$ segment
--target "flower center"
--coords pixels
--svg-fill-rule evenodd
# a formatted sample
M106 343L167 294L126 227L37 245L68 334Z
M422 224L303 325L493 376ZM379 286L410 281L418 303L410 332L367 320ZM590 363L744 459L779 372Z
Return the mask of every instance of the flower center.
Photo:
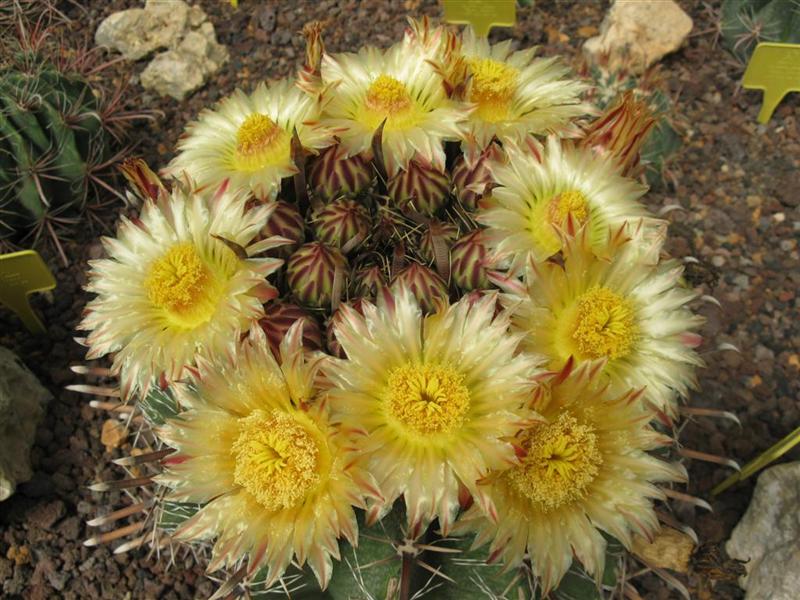
M507 471L505 476L513 489L527 498L542 512L550 512L562 506L581 500L586 496L588 487L598 474L603 458L599 448L597 436L592 427L578 423L577 419L564 412L550 423L536 425L526 432L523 446L527 452L522 464Z
M386 119L385 131L393 131L404 130L414 126L420 121L422 114L403 83L392 76L381 74L372 82L367 90L364 105L362 120L371 128L376 128Z
M584 194L577 190L568 190L554 196L548 203L547 208L547 218L550 223L562 228L570 213L579 226L583 224L588 220L588 206L586 198Z
M527 200L529 210L526 229L530 232L531 239L535 248L539 250L541 257L549 257L561 250L561 239L553 227L564 228L567 218L571 214L577 225L584 225L590 218L590 210L586 196L579 190L566 190L546 199L531 195Z
M580 296L576 304L574 329L571 336L576 346L581 358L596 359L606 357L614 359L626 356L630 351L638 336L638 329L633 308L625 299L607 288L595 286Z
M387 409L400 423L419 434L450 433L462 426L470 406L470 398L469 391L463 383L464 376L453 368L446 365L409 363L390 371L385 397Z
M144 284L149 300L156 306L165 310L175 325L191 328L209 320L216 310L222 287L198 253L194 245L188 242L183 242L172 246L165 255L153 262L150 266Z
M470 70L472 76L471 83L470 101L478 104L476 111L477 116L483 120L494 123L500 121L506 120L517 88L518 70L502 62L490 59L474 59L469 62Z
M289 138L285 131L274 122L269 116L259 113L255 113L248 116L239 127L236 136L235 166L238 170L247 171L254 171L275 163L288 156Z
M386 116L392 116L408 109L412 103L411 99L403 83L396 79L388 75L382 74L375 79L368 88L366 96L366 103L369 108L376 112L382 113Z
M319 481L318 467L320 450L316 439L296 418L284 412L275 410L270 413L257 409L249 416L239 420L239 435L231 450L235 460L234 481L245 489L267 510L274 511L291 508L300 504L308 493Z

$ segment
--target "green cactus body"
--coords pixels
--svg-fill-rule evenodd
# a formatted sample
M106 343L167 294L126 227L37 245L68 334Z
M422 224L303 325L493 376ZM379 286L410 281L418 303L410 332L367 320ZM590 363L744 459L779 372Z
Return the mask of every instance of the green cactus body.
M410 202L421 214L432 215L448 202L449 180L447 175L438 171L434 168L412 159L406 169L401 171L389 181L388 186L389 195L398 207Z
M102 163L108 156L109 141L100 121L96 99L89 84L78 76L65 73L28 55L27 60L19 56L17 63L30 67L24 71L13 67L0 72L0 214L0 239L20 237L50 216L78 217L85 207L88 193L90 165Z
M284 201L277 201L275 207L266 224L262 230L261 235L266 238L274 236L280 236L292 240L293 243L278 247L273 252L277 255L285 258L298 248L305 240L305 223L302 216L294 205Z
M314 160L309 173L309 180L315 194L326 202L344 194L355 194L364 189L372 180L372 166L360 155L347 157L344 147L336 145L325 150Z
M741 61L746 62L758 43L764 41L788 43L800 43L800 3L793 0L724 0L719 13L719 30L725 47Z
M369 215L362 205L353 200L342 198L333 201L321 208L313 217L313 226L317 239L340 249L346 248L348 252L353 249L369 235L370 223Z
M341 294L347 267L347 261L338 249L320 242L311 242L300 247L287 262L287 283L301 304L318 308L329 306L335 296Z
M451 249L452 275L454 282L461 288L466 291L489 288L489 283L486 271L487 266L488 250L481 240L482 231L476 230L463 237L453 244Z
M405 267L397 274L392 283L396 286L402 283L407 286L418 301L422 310L429 313L435 310L437 300L446 300L448 296L447 285L439 275L427 267L414 262Z

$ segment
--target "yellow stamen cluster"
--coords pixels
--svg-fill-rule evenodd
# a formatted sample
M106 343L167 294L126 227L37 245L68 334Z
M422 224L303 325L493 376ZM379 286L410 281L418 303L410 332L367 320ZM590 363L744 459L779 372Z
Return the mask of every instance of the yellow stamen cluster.
M526 432L523 447L528 452L521 465L506 471L503 475L515 491L530 500L537 509L547 513L586 497L588 487L598 474L603 458L599 448L598 439L591 426L579 423L577 419L567 413L563 413L549 423L536 425Z
M382 113L387 116L395 115L409 108L412 103L411 99L403 83L391 76L383 74L375 79L370 85L366 94L366 104L369 109L375 112Z
M149 299L154 305L167 311L177 324L190 327L206 321L214 314L219 293L219 285L192 243L184 242L172 246L165 254L150 265L144 284Z
M563 226L567 219L567 216L571 214L577 225L582 225L587 221L589 214L587 201L585 196L581 191L575 190L567 190L553 197L549 202L547 208L547 217L549 222L554 225Z
M363 110L359 118L371 128L376 128L385 120L385 131L402 131L416 126L424 115L420 108L410 95L404 84L392 76L380 74L370 85L366 93Z
M385 398L387 410L394 418L407 428L419 434L441 433L445 434L456 430L462 426L470 406L470 398L469 391L463 383L464 375L447 365L433 364L409 363L392 370L389 375Z
M486 122L499 122L507 119L509 109L516 91L519 72L516 68L492 59L485 58L471 60L469 64L472 80L469 101L479 104L476 111L477 116Z
M638 333L634 311L628 301L608 288L595 286L580 296L576 304L574 328L572 337L581 358L597 359L602 358L616 359L627 355L635 343Z
M553 226L563 229L570 213L577 226L582 226L589 221L591 214L587 197L581 191L572 189L563 191L549 198L543 198L532 195L527 199L529 208L527 229L541 257L549 257L561 250L562 243L558 233L554 230Z
M307 494L319 481L318 466L320 450L315 438L298 420L287 413L275 410L270 413L258 410L239 420L239 435L231 450L235 460L234 482L246 489L266 510L275 511L294 507L300 504Z
M253 171L258 170L271 163L288 152L288 146L289 140L286 132L268 116L260 113L255 113L248 116L237 129L236 140L235 165L239 171Z
M237 131L237 153L244 156L250 156L259 152L270 145L280 134L281 130L269 116L258 113L254 113L246 118Z

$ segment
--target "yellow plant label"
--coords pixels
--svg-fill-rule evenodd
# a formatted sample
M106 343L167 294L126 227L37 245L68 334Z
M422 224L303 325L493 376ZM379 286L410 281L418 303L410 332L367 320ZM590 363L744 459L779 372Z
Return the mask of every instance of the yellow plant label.
M764 91L762 105L758 118L759 123L768 123L774 110L788 92L800 92L800 44L770 43L759 43L752 55L743 78L743 86L748 89L759 89Z
M458 24L470 24L478 36L487 37L492 26L499 26L512 27L516 22L516 0L442 0L444 11L444 17L447 22Z
M31 333L45 333L45 328L30 306L28 299L29 293L51 290L57 285L55 279L39 254L33 250L27 250L8 254L0 255L0 303L11 309L23 322Z

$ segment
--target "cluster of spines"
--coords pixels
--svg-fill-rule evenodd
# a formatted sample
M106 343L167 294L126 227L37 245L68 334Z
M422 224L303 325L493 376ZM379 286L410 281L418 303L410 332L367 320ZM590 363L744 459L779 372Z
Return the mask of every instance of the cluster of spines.
M0 243L13 246L22 243L36 243L43 235L54 243L64 262L68 260L58 237L85 217L86 210L104 205L103 197L111 193L123 198L109 182L116 175L114 167L127 151L115 149L124 145L125 132L133 119L152 117L148 111L133 112L125 110L123 88L107 89L99 76L111 63L100 63L97 49L71 48L61 32L63 16L47 3L38 7L40 14L35 23L31 22L32 2L22 2L6 8L15 25L4 29L2 51L8 58L0 70Z

